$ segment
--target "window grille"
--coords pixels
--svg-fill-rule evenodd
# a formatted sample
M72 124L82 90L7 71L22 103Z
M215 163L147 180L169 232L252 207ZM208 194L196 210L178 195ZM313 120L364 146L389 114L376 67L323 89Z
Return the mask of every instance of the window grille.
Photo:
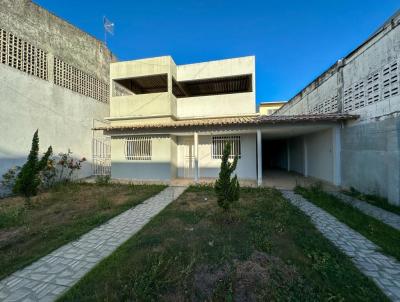
M109 85L86 73L59 59L54 56L54 82L55 84L91 98L95 99L101 102L108 103L109 99Z
M152 142L151 137L131 137L126 139L125 144L125 158L128 160L151 160L152 154Z
M241 147L240 136L213 136L212 139L212 158L215 159L221 159L223 155L223 151L226 144L230 142L231 148L231 152L229 158L233 158L236 156L241 157Z
M33 75L45 80L48 80L48 74L47 53L41 49L34 46L27 42L26 42L12 34L0 28L0 63L5 64L31 75Z

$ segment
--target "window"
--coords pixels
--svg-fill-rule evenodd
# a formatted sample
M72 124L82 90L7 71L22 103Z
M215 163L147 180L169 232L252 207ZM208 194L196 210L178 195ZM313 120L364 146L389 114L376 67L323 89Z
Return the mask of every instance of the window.
M228 143L230 143L231 147L231 151L230 158L234 158L236 156L241 157L241 149L240 136L213 136L212 139L212 158L215 159L221 159L223 154L224 146Z
M128 160L151 160L152 154L152 142L151 137L131 137L127 139L126 138L125 147L125 158Z

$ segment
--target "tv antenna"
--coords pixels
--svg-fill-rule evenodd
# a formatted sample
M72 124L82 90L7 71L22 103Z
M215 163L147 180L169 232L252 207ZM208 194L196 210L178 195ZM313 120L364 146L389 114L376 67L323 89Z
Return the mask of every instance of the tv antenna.
M107 47L107 33L111 34L109 35L114 35L114 23L112 22L104 16L103 18L104 34L104 42Z

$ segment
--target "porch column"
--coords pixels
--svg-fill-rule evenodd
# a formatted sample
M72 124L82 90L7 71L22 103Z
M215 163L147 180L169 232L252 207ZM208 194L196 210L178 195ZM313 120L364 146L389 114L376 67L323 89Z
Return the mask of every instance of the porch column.
M262 182L262 138L261 131L259 128L257 131L257 185L260 186L261 186Z
M341 129L339 125L337 125L331 130L333 131L332 136L332 147L333 153L332 151L333 161L333 182L336 186L340 186L341 184Z
M199 169L198 152L198 133L196 132L194 132L194 162L195 166L194 173L194 179L196 183L199 179Z
M307 147L306 138L307 137L303 136L303 147L304 163L304 176L307 177L308 177L308 151Z

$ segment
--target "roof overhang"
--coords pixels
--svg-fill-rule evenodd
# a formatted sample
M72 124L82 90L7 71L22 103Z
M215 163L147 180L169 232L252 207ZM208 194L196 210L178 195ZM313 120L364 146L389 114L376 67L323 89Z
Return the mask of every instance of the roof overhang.
M334 124L357 119L359 115L339 114L320 114L316 115L293 115L295 116L285 115L281 116L277 115L265 116L246 116L232 117L210 118L186 119L167 122L149 123L144 122L139 124L98 127L92 129L94 130L102 130L109 134L135 133L174 132L186 132L196 129L200 131L220 130L229 129L257 129L268 128L277 126L304 125L321 125Z

